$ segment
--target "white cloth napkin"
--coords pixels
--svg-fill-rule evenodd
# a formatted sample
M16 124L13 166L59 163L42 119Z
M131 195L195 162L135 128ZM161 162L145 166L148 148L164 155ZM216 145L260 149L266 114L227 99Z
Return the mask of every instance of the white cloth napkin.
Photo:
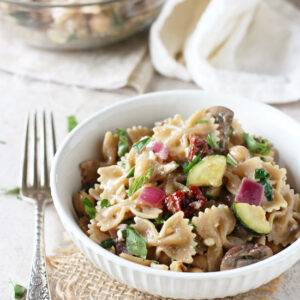
M150 41L150 49L152 62L157 71L166 76L173 77L183 80L193 80L196 84L204 89L208 89L246 97L265 102L276 103L300 100L300 11L291 4L283 0L185 0L169 0L164 7L159 17L151 28Z
M141 93L145 91L153 75L153 69L149 57L147 47L147 35L143 33L123 42L102 49L86 51L51 51L43 50L26 46L16 39L11 38L8 33L0 30L0 70L40 80L59 83L66 85L83 87L87 88L111 90L126 87L132 87Z

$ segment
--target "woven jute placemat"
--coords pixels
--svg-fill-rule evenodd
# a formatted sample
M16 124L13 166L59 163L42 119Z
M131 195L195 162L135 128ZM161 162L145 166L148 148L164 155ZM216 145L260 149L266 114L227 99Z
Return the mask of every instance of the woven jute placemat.
M116 281L103 272L98 269L74 246L66 250L56 250L53 256L47 256L48 273L52 296L52 300L169 300L170 298L167 299L138 291ZM232 297L223 298L225 300L271 300L273 294L280 288L281 277L279 277L263 286L249 292Z

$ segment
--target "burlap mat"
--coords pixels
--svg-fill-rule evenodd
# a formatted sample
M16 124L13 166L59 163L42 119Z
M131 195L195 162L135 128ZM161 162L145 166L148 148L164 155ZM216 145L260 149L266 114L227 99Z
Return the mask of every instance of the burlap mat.
M96 268L75 246L67 250L56 250L54 256L47 256L47 261L52 297L53 300L127 300L167 300L167 299L138 291L118 282ZM267 284L255 290L232 297L223 298L225 300L271 300L274 293L279 289L282 275Z

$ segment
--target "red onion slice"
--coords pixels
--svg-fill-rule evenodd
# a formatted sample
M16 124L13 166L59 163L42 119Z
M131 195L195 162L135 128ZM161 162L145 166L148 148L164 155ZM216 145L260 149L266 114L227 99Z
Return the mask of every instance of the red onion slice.
M161 205L164 200L166 195L165 192L157 188L153 187L145 187L142 191L138 198L139 201L146 203L154 207L158 207L161 206Z
M154 142L150 142L146 147L146 148L151 150L158 155L158 157L162 159L162 160L166 160L168 157L170 150L168 146L163 144L162 142L158 141Z
M246 178L243 178L242 182L237 195L235 199L235 202L247 203L251 205L254 205L259 206L261 203L263 198L264 192L264 187L260 184L254 181L250 180Z

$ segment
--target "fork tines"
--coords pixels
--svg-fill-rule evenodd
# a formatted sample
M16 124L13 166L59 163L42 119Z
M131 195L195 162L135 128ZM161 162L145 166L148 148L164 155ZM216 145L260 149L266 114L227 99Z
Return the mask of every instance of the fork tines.
M35 113L33 114L28 114L26 122L26 129L23 159L21 177L21 195L27 196L26 190L40 187L49 188L49 172L51 159L54 155L56 151L56 145L54 125L53 114L44 111L40 114Z

